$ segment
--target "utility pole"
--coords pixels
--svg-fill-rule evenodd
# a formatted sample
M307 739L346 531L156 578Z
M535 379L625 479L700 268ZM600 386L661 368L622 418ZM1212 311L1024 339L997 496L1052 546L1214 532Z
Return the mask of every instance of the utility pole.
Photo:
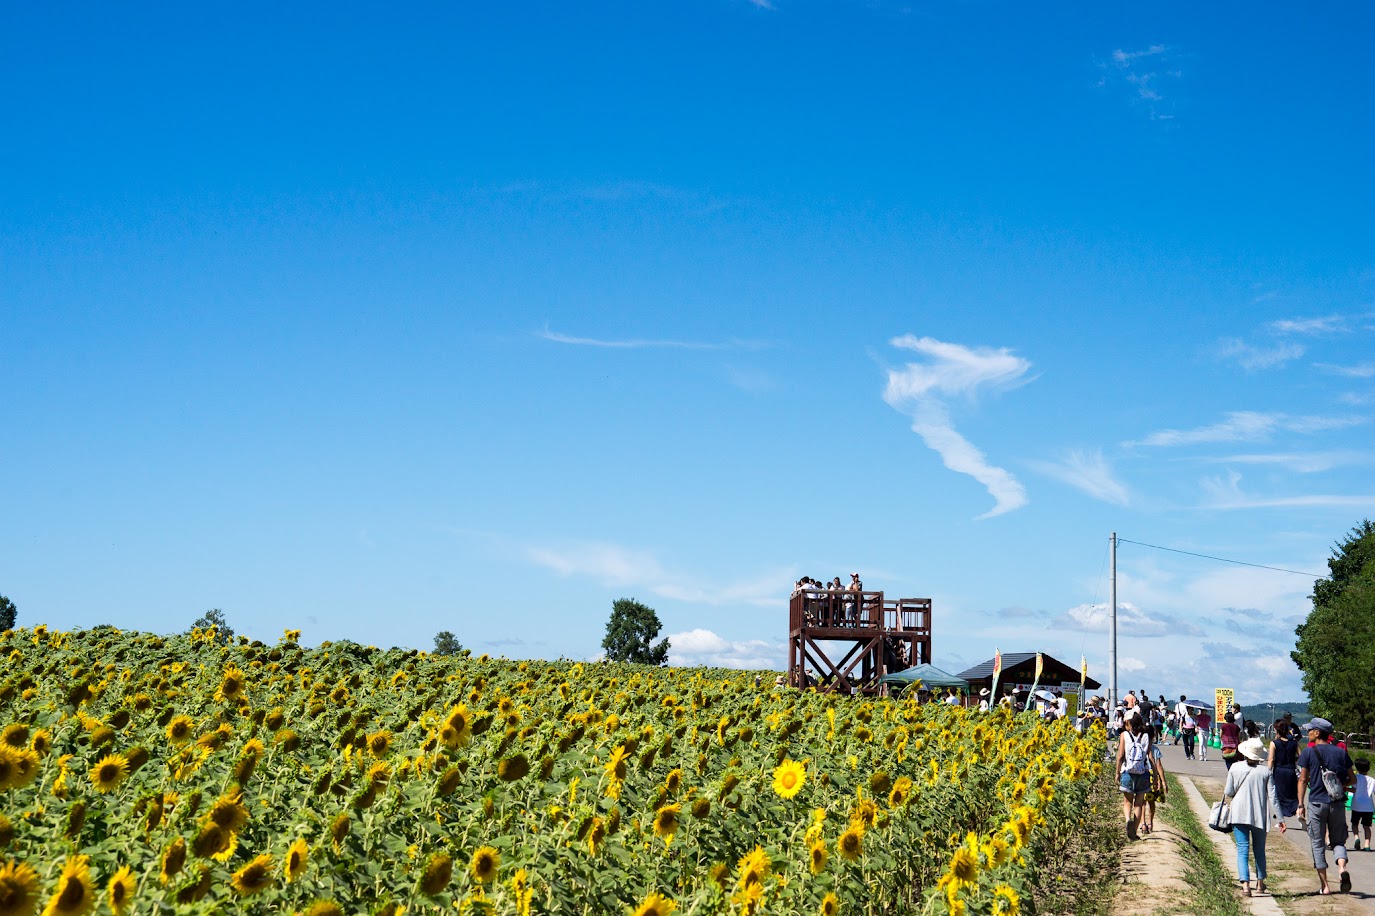
M1110 565L1111 571L1110 582L1110 633L1109 662L1110 666L1109 677L1109 707L1114 710L1118 702L1117 624L1117 576L1116 572L1117 544L1116 532L1110 534Z

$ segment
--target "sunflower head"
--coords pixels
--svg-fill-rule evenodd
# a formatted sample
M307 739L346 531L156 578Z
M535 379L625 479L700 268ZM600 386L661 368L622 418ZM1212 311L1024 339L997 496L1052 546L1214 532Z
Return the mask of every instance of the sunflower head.
M1016 890L1004 883L995 887L993 893L993 916L1018 916L1020 909L1020 897Z
M232 834L237 834L249 821L249 811L242 801L242 793L237 790L232 790L216 799L205 817L206 823L211 823Z
M273 860L271 855L261 853L231 875L230 885L235 893L241 897L255 895L269 888L273 883Z
M770 873L772 865L770 857L759 845L753 850L747 853L737 862L738 884L742 887L757 883L762 883L765 877Z
M806 780L805 766L802 762L786 759L774 770L773 781L773 791L779 796L786 799L794 798L801 790Z
M529 761L524 754L518 753L498 761L497 772L500 779L505 782L514 782L519 780L529 773L530 767Z
M838 916L840 909L840 902L834 892L828 892L823 899L818 911L819 916Z
M690 809L692 816L696 819L704 819L709 816L711 808L711 802L709 798L705 796L700 796L692 801Z
M368 751L372 756L380 758L386 756L391 746L392 738L392 733L387 730L382 730L367 736L366 741Z
M159 879L161 884L166 885L181 871L186 861L187 847L184 839L179 837L164 851L161 861L161 869Z
M298 837L289 848L285 857L283 865L283 876L286 882L290 883L301 877L305 872L309 855L309 848L303 837Z
M137 890L137 882L130 866L126 865L119 869L109 882L107 888L107 898L112 912L118 916L122 916L130 907L134 896Z
M165 733L169 741L175 744L181 744L191 739L194 724L192 719L185 715L175 715L166 725Z
M656 892L652 892L636 907L632 916L669 916L678 908L676 903L671 899L663 896Z
M435 853L428 859L420 881L420 891L428 896L434 896L443 892L448 886L452 878L453 866L452 857L445 853Z
M349 815L345 813L341 813L331 822L330 831L331 841L334 848L338 850L344 840L349 834L351 823Z
M344 912L341 906L332 900L320 900L313 903L305 910L305 916L344 916Z
M470 862L470 871L474 879L480 883L485 884L490 882L495 878L500 865L500 853L494 847L484 846L475 851Z
M841 835L837 842L837 849L843 858L849 861L857 861L861 855L863 850L863 837L864 829L861 823L852 823Z
M809 867L811 874L816 875L824 871L829 857L825 841L818 837L809 847Z
M660 807L656 812L653 823L653 830L655 835L665 840L666 844L670 843L679 826L679 818L682 808L681 804L675 803Z
M34 909L39 897L39 879L37 873L27 864L20 862L9 862L0 867L0 913L11 914L30 914Z
M57 883L56 888L44 911L49 916L74 916L88 912L95 904L95 894L87 857L78 855L69 859L65 862Z
M28 746L30 738L29 726L19 723L7 725L0 733L0 743L14 749L22 749Z

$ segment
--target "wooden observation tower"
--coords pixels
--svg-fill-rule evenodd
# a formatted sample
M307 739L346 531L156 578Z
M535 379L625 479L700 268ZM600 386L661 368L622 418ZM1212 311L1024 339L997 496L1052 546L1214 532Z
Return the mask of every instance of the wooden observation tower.
M798 590L790 600L788 677L791 687L814 687L822 692L878 694L882 677L931 660L931 600L927 598L905 598L886 600L882 591Z

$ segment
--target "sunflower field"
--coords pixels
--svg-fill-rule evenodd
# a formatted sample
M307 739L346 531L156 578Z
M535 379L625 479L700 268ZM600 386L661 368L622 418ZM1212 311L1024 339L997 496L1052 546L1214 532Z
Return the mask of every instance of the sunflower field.
M289 630L277 645L221 640L213 630L166 638L105 628L61 634L39 627L0 633L0 916L225 912L375 914L459 912L486 914L832 914L981 913L1011 916L1035 909L1028 887L1048 844L1073 833L1101 768L1102 742L1029 717L896 700L851 699L756 684L753 672L451 657L338 642L307 650Z

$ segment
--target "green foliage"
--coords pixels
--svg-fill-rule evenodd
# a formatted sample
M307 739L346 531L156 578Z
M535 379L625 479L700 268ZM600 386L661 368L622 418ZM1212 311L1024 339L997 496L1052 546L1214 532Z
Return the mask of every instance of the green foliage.
M207 629L213 627L217 629L216 642L220 645L230 645L236 632L229 626L222 610L215 608L207 611L192 624L192 628Z
M1333 721L1339 730L1369 732L1375 727L1375 698L1368 689L1368 674L1375 669L1375 523L1366 520L1335 548L1333 557L1328 561L1332 579L1315 582L1312 609L1304 623L1296 628L1298 639L1291 657L1302 672L1304 686L1311 698L1311 710Z
M7 596L0 595L0 631L11 629L15 627L17 616L17 608Z
M434 647L433 654L446 656L459 654L464 648L452 632L445 630L437 633L434 638Z
M627 662L654 665L666 665L670 646L668 638L653 643L663 626L653 609L633 599L618 599L613 604L613 609L602 645L608 661Z

